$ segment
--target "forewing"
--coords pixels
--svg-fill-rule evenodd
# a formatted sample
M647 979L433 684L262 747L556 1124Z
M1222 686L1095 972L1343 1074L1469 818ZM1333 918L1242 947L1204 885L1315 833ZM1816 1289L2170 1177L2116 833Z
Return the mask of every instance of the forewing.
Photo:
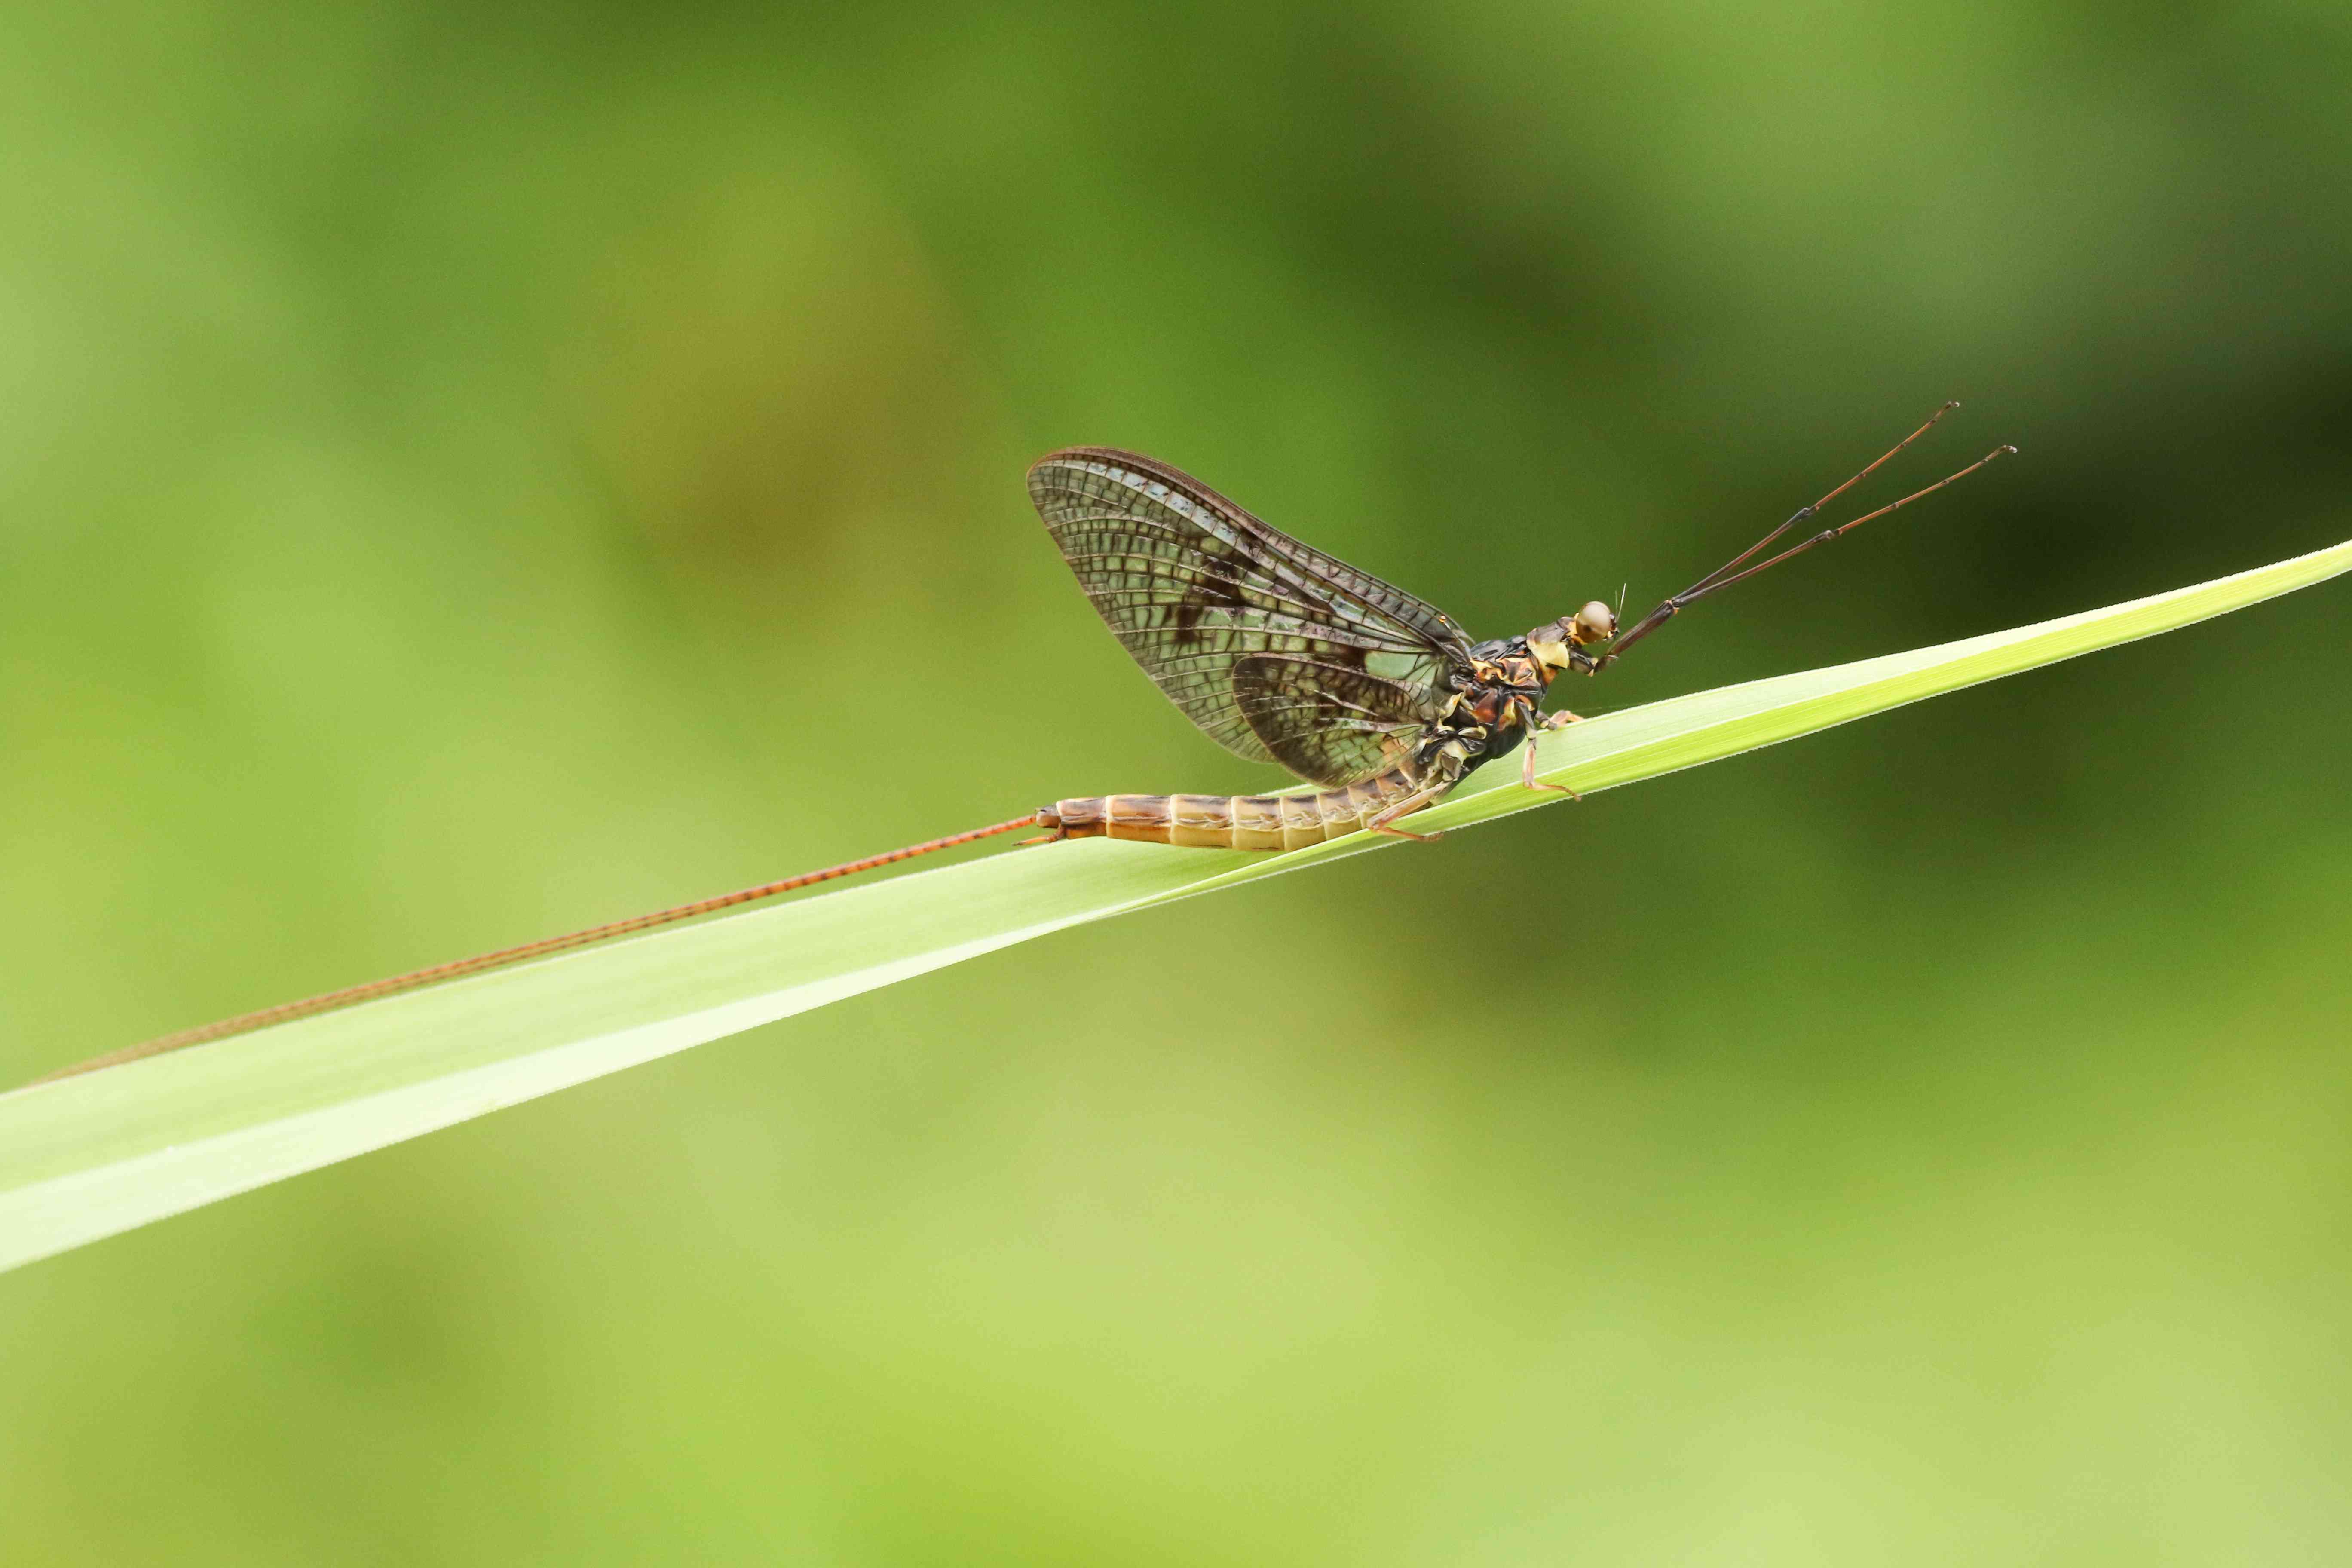
M1467 642L1448 616L1422 601L1283 534L1178 470L1146 458L1106 448L1073 448L1041 458L1028 476L1032 500L1088 598L1133 658L1180 709L1222 746L1252 760L1275 761L1316 782L1339 782L1328 772L1336 755L1310 771L1274 750L1244 712L1235 682L1238 663L1255 656L1275 656L1381 682L1426 721L1444 700L1447 675L1467 664ZM1311 754L1302 741L1289 748L1301 760ZM1360 749L1360 740L1339 742L1339 750Z
M1416 741L1428 730L1432 716L1423 692L1356 670L1286 656L1255 655L1235 662L1233 679L1237 703L1254 735L1276 761L1300 777L1330 786L1358 782L1405 761Z

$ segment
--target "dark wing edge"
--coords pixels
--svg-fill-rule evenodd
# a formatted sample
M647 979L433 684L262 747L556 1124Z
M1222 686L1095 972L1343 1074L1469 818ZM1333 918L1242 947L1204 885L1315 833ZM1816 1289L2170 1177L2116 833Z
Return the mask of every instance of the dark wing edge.
M1370 617L1386 620L1434 650L1455 654L1467 666L1469 639L1449 616L1417 596L1299 541L1267 523L1184 471L1155 458L1118 448L1081 447L1050 452L1031 468L1032 479L1045 465L1066 460L1098 461L1126 468L1182 492L1218 514L1307 581L1351 601Z
M1097 611L1145 672L1213 740L1246 759L1276 763L1317 783L1350 783L1387 766L1393 746L1366 739L1360 709L1376 710L1388 729L1419 728L1432 721L1451 672L1467 664L1467 642L1449 617L1422 601L1277 531L1179 469L1114 448L1077 447L1050 453L1031 468L1028 488L1039 514ZM1296 663L1277 682L1262 671L1258 688L1288 714L1275 729L1280 746L1244 708L1238 678L1242 662L1261 656ZM1300 682L1313 678L1343 682L1351 676L1365 683L1327 707L1307 702ZM1318 751L1299 726L1319 719L1339 727L1339 739Z

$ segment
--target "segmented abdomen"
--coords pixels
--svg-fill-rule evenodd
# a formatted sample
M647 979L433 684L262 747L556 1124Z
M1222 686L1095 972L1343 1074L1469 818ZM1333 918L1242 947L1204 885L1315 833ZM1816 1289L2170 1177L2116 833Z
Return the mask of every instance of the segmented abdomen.
M1417 793L1419 786L1403 769L1392 769L1360 784L1308 794L1256 796L1121 795L1065 799L1038 812L1037 822L1059 837L1099 837L1181 846L1274 851L1297 848L1360 831L1369 818Z

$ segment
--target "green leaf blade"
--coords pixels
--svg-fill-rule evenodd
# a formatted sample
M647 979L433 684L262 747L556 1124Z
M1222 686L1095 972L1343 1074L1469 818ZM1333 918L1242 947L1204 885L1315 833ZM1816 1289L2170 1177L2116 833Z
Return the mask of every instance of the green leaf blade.
M636 938L0 1095L0 1268L15 1267L192 1207L1055 931L1397 843L1361 835L1286 855L1260 856L1084 840L894 878ZM2352 542L2290 561L2123 605L1920 650L1728 687L1597 718L1542 738L1538 776L1589 794L1725 758L1933 696L2193 624L2352 571ZM1489 768L1413 822L1423 831L1470 826L1567 799L1519 788L1516 766Z

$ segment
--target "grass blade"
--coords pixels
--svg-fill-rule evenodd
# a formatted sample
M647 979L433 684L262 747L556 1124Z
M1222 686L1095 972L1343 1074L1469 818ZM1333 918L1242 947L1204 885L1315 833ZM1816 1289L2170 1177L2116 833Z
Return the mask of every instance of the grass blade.
M1258 856L1085 840L900 877L600 947L0 1096L0 1268L9 1268L338 1160L1066 927L1395 844L1360 836L1282 856ZM1598 718L1544 739L1538 774L1588 794L1759 748L1918 700L2201 621L2352 570L2352 542L2274 565L2120 605L1916 651L1712 690ZM1464 826L1566 800L1517 788L1516 766L1489 769L1414 823L1421 829Z

